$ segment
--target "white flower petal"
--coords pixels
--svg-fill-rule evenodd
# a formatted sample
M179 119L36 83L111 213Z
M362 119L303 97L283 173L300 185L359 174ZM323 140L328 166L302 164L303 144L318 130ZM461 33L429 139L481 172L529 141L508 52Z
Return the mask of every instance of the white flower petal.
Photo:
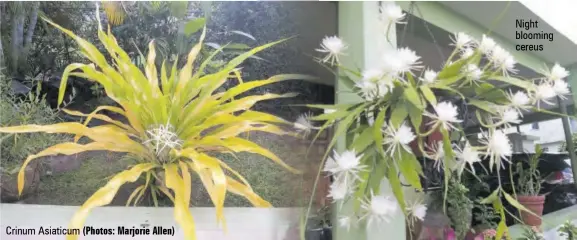
M397 5L393 3L386 3L381 6L381 20L384 21L399 24L405 23L402 21L406 14L402 12L402 8Z
M550 81L554 81L561 80L569 76L569 72L567 70L557 63L555 63L555 64L552 68L548 76L547 76Z
M322 48L318 49L315 49L319 52L327 54L323 60L321 61L333 64L336 62L338 63L339 61L339 55L343 55L343 51L345 51L348 47L339 37L335 36L326 36L322 41L320 47Z

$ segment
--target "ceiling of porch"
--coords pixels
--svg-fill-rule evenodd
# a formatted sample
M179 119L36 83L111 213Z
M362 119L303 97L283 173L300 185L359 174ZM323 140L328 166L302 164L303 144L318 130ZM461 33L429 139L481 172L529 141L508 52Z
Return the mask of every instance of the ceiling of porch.
M501 1L497 2L493 1L488 1L484 2L478 1L473 2L457 1L448 1L444 2L438 2L443 6L456 12L464 18L472 21L487 29L492 29L494 34L497 34L515 44L543 44L543 51L531 52L535 55L551 63L557 62L564 66L570 66L577 63L577 44L561 33L525 5L516 1ZM516 39L516 31L528 31L523 29L518 29L515 24L518 19L539 21L538 28L528 30L531 32L536 32L553 33L554 37L553 41L543 40L530 40Z
M451 53L452 49L450 46L451 42L450 33L440 28L417 17L409 16L407 25L399 25L397 28L397 44L402 47L409 47L417 52L425 66L436 71L440 70L444 62ZM525 124L559 118L558 116L533 112L524 113L523 124ZM524 78L534 78L540 76L536 72L518 63L516 67L519 70L518 75ZM472 131L479 130L479 125L473 114L468 114L469 121L466 128ZM560 112L559 104L556 100L553 105L549 105L541 103L540 106L544 109L556 112ZM562 102L567 106L574 106L573 102L570 97ZM573 107L568 107L569 114L574 114Z

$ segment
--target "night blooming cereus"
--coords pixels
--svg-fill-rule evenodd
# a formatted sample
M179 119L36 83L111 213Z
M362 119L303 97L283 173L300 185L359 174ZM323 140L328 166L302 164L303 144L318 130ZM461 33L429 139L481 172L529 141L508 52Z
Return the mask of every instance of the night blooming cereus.
M157 195L166 195L174 204L174 216L187 240L196 239L194 220L190 212L191 184L191 173L196 173L207 190L216 209L217 221L225 227L223 207L227 192L243 196L256 207L271 207L271 204L256 194L243 176L216 157L216 153L231 153L248 152L264 156L295 173L300 172L287 165L272 152L241 136L244 132L259 131L280 135L297 135L282 129L279 125L284 125L291 129L293 123L263 112L251 110L253 105L263 100L291 97L295 94L278 94L268 93L261 95L243 96L246 92L258 87L291 79L311 79L303 75L290 74L273 76L269 79L243 82L238 67L243 61L258 52L274 45L280 41L257 47L233 59L214 72L208 73L205 67L223 49L217 49L200 64L193 64L200 51L207 29L203 29L199 43L192 48L183 67L177 70L177 64L164 62L158 73L155 63L155 50L153 42L150 43L146 66L143 71L133 64L127 53L120 48L115 38L110 32L106 33L99 27L98 36L111 61L93 45L70 31L48 21L76 41L82 54L93 64L74 63L68 66L63 73L58 102L62 102L69 75L85 78L103 85L107 95L121 107L101 106L89 114L63 109L68 114L87 118L84 123L68 122L42 126L38 125L0 127L0 133L20 133L37 132L75 134L75 141L57 144L27 158L18 175L18 190L22 194L26 166L33 160L40 157L57 154L71 155L86 151L101 150L131 154L138 160L135 164L115 175L89 198L73 216L70 228L82 228L91 209L109 204L123 184L142 178L146 182L134 191L126 204L137 204L148 192L157 205ZM104 110L112 111L123 116L127 121L118 121L98 112ZM219 87L229 81L239 82L236 86L220 92ZM103 120L105 124L93 127L87 126L91 119ZM88 140L86 144L79 143L80 138ZM68 239L75 239L79 236L67 236Z
M550 112L543 110L544 104L552 104L556 97L562 98L570 92L564 79L568 76L567 71L558 64L543 72L544 77L533 79L522 79L516 76L517 70L514 56L488 36L484 35L479 40L463 32L458 32L452 36L454 51L437 72L431 67L424 66L416 52L406 47L388 51L383 54L377 68L355 69L341 65L339 60L346 55L347 45L343 39L334 36L323 39L319 62L338 68L341 83L362 98L362 102L331 105L312 105L308 107L324 109L324 114L310 117L310 121L322 122L319 133L323 130L334 127L334 134L325 158L326 164L323 170L334 176L329 194L335 201L354 202L355 214L338 217L340 226L348 228L366 220L367 227L390 220L394 214L402 211L409 219L422 220L427 211L427 206L419 201L405 201L400 178L417 190L421 190L422 165L415 156L422 155L435 163L436 170L444 172L446 187L450 177L460 176L465 170L474 174L473 165L488 159L491 172L501 169L505 162L509 162L513 152L511 143L503 129L522 122L523 113L534 111ZM397 5L386 4L381 11L381 19L393 24L403 24L404 16ZM482 138L474 142L466 138L464 132L467 117L472 118L482 127ZM501 204L499 196L503 196L513 206L525 210L511 195L499 188L484 202ZM378 193L383 177L389 181L394 196ZM432 144L423 140L435 132L442 134L442 140ZM336 142L346 134L346 145L344 149L332 150ZM470 115L465 116L464 106Z

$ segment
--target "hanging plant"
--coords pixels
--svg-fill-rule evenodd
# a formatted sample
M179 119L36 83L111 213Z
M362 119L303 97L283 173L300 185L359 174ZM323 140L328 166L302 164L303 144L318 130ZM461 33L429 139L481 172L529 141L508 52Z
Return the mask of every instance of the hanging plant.
M422 190L421 181L423 170L410 144L415 144L421 155L435 162L436 169L443 173L445 187L453 176L460 175L465 171L474 172L472 166L486 158L489 162L489 172L501 177L499 171L513 154L511 143L503 129L522 122L522 114L529 110L554 114L542 108L554 103L550 100L569 94L568 85L563 79L568 76L568 72L558 64L543 72L543 77L532 79L524 79L516 75L516 60L512 55L488 36L483 35L479 41L464 33L454 33L452 53L438 72L425 68L417 53L405 47L383 53L376 67L364 69L353 69L340 64L349 46L337 36L324 38L318 51L324 55L318 62L338 69L337 75L343 84L364 100L360 102L329 105L308 105L312 108L324 109L325 113L308 118L309 121L321 121L320 132L329 128L335 128L321 171L328 172L334 179L329 193L334 201L351 203L354 207L354 217L346 216L343 225L350 224L352 218L368 227L391 220L397 212L402 212L408 217L421 218L425 205L419 202L406 202L400 179L418 190ZM507 231L503 199L520 210L530 212L505 190L500 185L481 203L491 204L500 216L496 237L500 239ZM400 7L393 4L385 4L381 10L382 18L392 24L402 24L405 16ZM465 138L465 119L470 117L482 127L482 137L477 144ZM382 179L387 179L394 195L380 192ZM338 139L345 138L345 149L341 152L332 150ZM423 140L436 132L442 136L440 140L432 144ZM444 189L443 210L447 210L447 188ZM505 90L504 87L515 87L517 91ZM467 108L467 114L460 108Z

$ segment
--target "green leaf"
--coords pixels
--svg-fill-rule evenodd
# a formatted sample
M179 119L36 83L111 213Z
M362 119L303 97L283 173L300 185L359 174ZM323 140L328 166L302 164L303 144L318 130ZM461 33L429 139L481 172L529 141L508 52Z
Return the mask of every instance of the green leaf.
M466 99L464 95L457 90L453 88L444 86L440 86L436 85L435 86L431 86L432 88L437 89L445 90L455 94L459 96L463 99Z
M346 88L351 90L355 88L355 81L350 77L346 75L340 75L338 80L342 83L343 83Z
M406 104L406 107L408 110L409 117L413 126L416 130L420 131L422 122L423 114L422 110L421 110L417 108L411 104Z
M403 122L404 122L408 115L408 111L403 103L404 102L398 102L394 107L392 110L390 122L394 128L399 128Z
M469 99L469 104L470 104L478 108L487 112L495 114L496 112L495 108L491 102L479 100L471 99Z
M388 171L387 175L388 177L389 183L396 198L404 214L405 213L406 215L406 206L404 198L404 194L403 192L401 183L398 177L398 173L396 168L394 164L388 164Z
M364 129L360 135L356 136L351 147L353 149L358 153L364 152L368 147L374 143L373 132L373 128L369 127L368 127Z
M507 202L516 208L520 211L524 211L529 213L535 216L539 217L541 217L531 211L521 204L513 197L504 191L502 191Z
M530 109L534 110L532 111L544 113L557 116L562 117L577 118L576 116L565 115L565 114L560 113L547 110L543 109L539 109L539 108L534 107Z
M375 142L376 147L378 152L383 158L386 157L385 153L382 146L383 146L383 134L381 129L384 123L386 111L386 108L382 109L381 109L376 118L373 127L373 135Z
M488 204L493 202L498 199L498 194L500 190L500 188L497 188L496 190L492 192L489 196L485 198L480 201L481 204Z
M456 76L460 73L463 66L467 63L466 59L461 59L448 66L444 67L444 69L440 71L437 77L442 84L448 84L444 86L446 86L451 83L447 83L447 79L452 78Z
M326 113L322 114L309 118L310 120L317 121L333 121L338 120L349 115L349 112L344 110L340 110L342 111L337 111L330 113Z
M349 113L351 114L345 118L337 124L337 127L331 140L327 148L328 149L323 158L324 159L326 158L330 150L331 149L342 134L346 133L349 128L354 121L358 116L364 110L367 105L367 103L365 103L358 106L353 110Z
M522 80L517 78L500 76L495 76L490 78L493 80L499 81L503 82L520 87L527 90L533 89L534 87L533 83L529 81Z
M250 34L248 34L248 33L236 30L234 30L229 32L246 37L254 41L256 41L256 38Z
M406 151L401 149L401 159L399 159L398 164L400 171L410 185L419 190L423 189L422 188L420 179L419 174L422 174L422 168L420 164L416 158L415 155Z
M435 95L432 91L428 86L421 86L420 88L422 93L425 98L431 105L435 105L437 104L437 100Z
M323 109L327 109L344 110L348 110L352 108L355 108L362 104L355 104L347 103L345 104L316 104L296 105L291 105L294 106L305 106L310 108Z
M248 49L251 47L245 44L236 43L232 43L227 45L223 48L230 49L234 49L241 50Z
M416 107L421 110L425 109L424 108L419 95L415 88L411 87L406 87L404 90L404 95L406 100L411 103Z
M374 150L370 151L367 151L361 160L362 163L367 166L371 166L372 171L362 171L359 177L365 180L359 182L357 190L354 194L355 194L356 199L361 199L367 195L375 184L378 188L382 179L386 173L386 165L382 164L386 162L381 160L379 161L376 160L375 151ZM359 210L361 201L354 201L354 209Z
M197 32L202 29L205 25L206 21L205 22L205 18L197 18L187 22L184 26L184 34L187 36L189 36Z
M496 230L497 232L496 239L502 239L504 235L508 239L510 239L510 235L506 224L506 218L504 208L500 199L496 198L493 202L493 207L498 214L499 214L501 219Z
M497 232L495 240L496 239L503 239L504 236L508 236L508 229L505 220L501 220L498 225L496 229Z

